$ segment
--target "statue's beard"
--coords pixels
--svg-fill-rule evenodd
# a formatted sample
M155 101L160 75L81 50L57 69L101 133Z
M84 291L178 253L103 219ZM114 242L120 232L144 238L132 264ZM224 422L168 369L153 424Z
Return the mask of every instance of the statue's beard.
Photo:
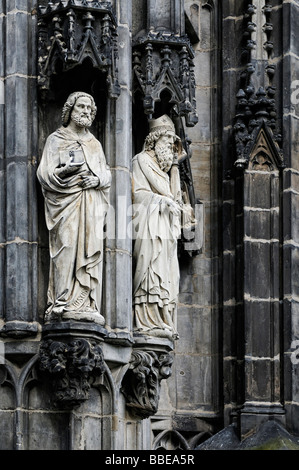
M171 149L167 146L156 146L155 149L156 156L160 167L163 171L168 172L170 169L172 165L173 161L173 153Z
M73 112L72 115L72 119L75 123L77 126L87 128L91 127L92 123L92 119L89 117L85 115L80 114L82 113Z

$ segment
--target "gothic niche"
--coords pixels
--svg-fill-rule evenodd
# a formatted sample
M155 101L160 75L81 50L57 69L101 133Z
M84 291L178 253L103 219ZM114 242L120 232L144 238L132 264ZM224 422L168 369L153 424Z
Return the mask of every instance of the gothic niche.
M72 408L78 406L83 402L89 398L89 391L95 380L103 374L105 370L105 365L102 351L100 346L96 341L91 339L78 338L68 341L57 341L50 339L42 342L40 350L39 367L40 371L48 376L50 381L53 393L53 400L56 405L65 408Z
M194 63L193 64L194 53L188 37L186 35L182 36L178 36L172 33L155 32L151 31L146 35L136 38L133 51L134 83L133 93L137 98L140 93L143 98L143 103L144 113L150 118L159 113L167 112L167 110L157 110L159 103L164 101L162 98L163 93L167 93L169 97L169 101L175 109L178 116L185 117L186 125L192 128L198 121L198 117L196 111L195 88Z
M47 92L51 87L51 77L56 74L66 72L83 63L87 58L95 68L106 74L106 79L109 98L114 99L120 95L120 89L117 75L117 22L110 3L106 2L79 0L67 0L65 1L48 2L48 7L39 7L38 12L39 17L38 26L38 85L41 91Z
M153 415L157 412L160 395L161 380L166 379L171 376L171 370L173 358L169 353L164 352L157 353L153 351L147 351L136 350L132 354L129 368L123 380L122 387L122 391L126 399L126 406L131 410L132 415L140 419L144 419Z
M143 145L150 122L163 115L168 115L174 122L177 134L181 139L184 150L184 158L180 158L179 167L182 192L194 210L198 202L195 198L190 160L191 156L191 142L185 132L183 120L187 127L194 127L198 121L198 116L196 110L194 62L194 52L189 37L185 34L180 34L180 21L178 12L174 13L173 23L177 22L176 32L172 31L173 25L168 24L169 18L169 11L163 23L162 7L166 8L164 2L159 2L161 9L161 18L152 14L157 3L150 3L149 22L154 22L148 31L141 30L134 38L133 43L133 94L134 114L139 117L134 124L135 145L136 153L142 150ZM184 230L179 242L179 256L194 256L200 251L201 247L195 236L195 228Z

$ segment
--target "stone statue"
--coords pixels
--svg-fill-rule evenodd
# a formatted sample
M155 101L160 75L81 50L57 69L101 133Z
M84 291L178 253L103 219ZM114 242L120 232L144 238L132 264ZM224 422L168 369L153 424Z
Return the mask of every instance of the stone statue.
M108 208L108 195L111 182L111 176L101 144L91 133L89 129L96 115L96 107L93 97L83 92L74 92L68 98L62 110L62 126L48 137L37 173L38 179L42 187L45 204L45 215L49 236L50 266L48 292L48 303L44 321L74 320L95 322L103 325L105 321L100 312L101 302L103 251L103 229Z
M177 249L177 241L181 233L182 223L189 224L194 223L194 216L190 204L185 204L181 189L178 165L178 160L183 154L181 140L175 133L175 127L169 116L165 115L157 119L150 121L150 131L145 141L143 151L133 158L133 208L134 250L133 254L134 264L133 298L134 306L134 323L135 330L143 334L174 339L178 337L176 329L176 314L179 290L179 267Z

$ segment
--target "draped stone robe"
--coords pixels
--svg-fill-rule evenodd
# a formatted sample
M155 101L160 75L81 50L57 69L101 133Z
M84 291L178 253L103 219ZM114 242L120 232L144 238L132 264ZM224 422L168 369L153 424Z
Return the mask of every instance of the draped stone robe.
M133 285L134 313L135 328L143 333L155 336L173 338L177 337L175 322L179 289L179 268L177 250L177 240L180 234L180 215L175 215L165 203L170 200L176 204L171 190L169 176L159 166L153 155L144 151L133 158L133 193L134 211L133 224L135 240L133 253L135 268Z
M88 130L84 137L80 139L69 129L62 127L48 137L37 173L43 192L45 204L45 217L49 235L50 267L48 293L48 307L46 313L46 319L52 319L60 315L78 315L78 320L81 313L99 313L101 302L103 247L103 229L108 206L108 194L111 181L111 175L100 143ZM62 177L56 176L55 171L72 151L84 162L81 167L69 175ZM98 187L84 190L80 184L82 175L97 175L100 180Z

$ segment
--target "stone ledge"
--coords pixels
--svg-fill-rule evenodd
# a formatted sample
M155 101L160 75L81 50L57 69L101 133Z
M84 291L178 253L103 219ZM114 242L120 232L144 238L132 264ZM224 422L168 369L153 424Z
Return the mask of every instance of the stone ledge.
M156 352L159 351L157 352L172 351L174 348L174 342L171 340L167 338L162 338L138 334L134 334L134 347L139 349L140 350L148 350L150 349Z
M40 326L37 322L15 321L7 321L4 325L0 330L0 337L7 337L20 338L36 336L40 330Z
M75 337L79 336L85 339L85 337L103 340L107 335L107 330L102 326L98 324L90 322L90 323L85 322L65 321L66 322L60 321L62 322L57 322L49 323L45 324L42 331L44 339L55 336L56 338L71 337Z
M134 343L132 336L129 332L125 331L114 331L112 330L107 333L107 337L105 339L105 343L108 343L113 345L130 346Z

